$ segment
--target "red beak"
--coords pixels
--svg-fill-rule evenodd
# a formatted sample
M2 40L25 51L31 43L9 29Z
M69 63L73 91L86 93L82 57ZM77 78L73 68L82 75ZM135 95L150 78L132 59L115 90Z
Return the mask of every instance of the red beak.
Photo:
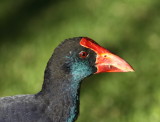
M96 61L97 72L95 73L110 72L132 72L134 71L132 67L125 61L121 58L120 57L113 54L106 49L102 47L92 40L86 37L84 38L82 38L80 42L81 45L87 48L90 48L92 50L97 54Z
M97 72L95 73L108 72L132 72L134 71L132 67L125 61L121 58L109 52L105 52L107 53L99 54L97 55L96 62Z

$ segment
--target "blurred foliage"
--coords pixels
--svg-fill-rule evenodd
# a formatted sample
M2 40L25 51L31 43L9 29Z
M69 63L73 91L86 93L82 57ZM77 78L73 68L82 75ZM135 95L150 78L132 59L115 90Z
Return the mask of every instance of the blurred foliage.
M43 80L43 74L46 64L54 49L58 44L66 38L81 36L87 36L97 41L98 43L127 60L135 69L135 73L107 73L96 75L86 79L82 84L81 91L81 96L80 115L77 122L156 122L160 122L160 77L159 73L160 69L159 59L160 51L160 18L159 14L160 8L160 0L124 0L120 1L116 0L73 0L75 1L69 0L16 0L1 0L0 3L0 96L4 96L20 94L29 94L38 92L41 88Z

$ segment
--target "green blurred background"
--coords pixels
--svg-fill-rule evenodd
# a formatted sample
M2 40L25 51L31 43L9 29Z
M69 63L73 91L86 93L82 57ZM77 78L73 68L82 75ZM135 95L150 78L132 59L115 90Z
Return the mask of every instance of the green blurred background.
M80 115L77 122L160 122L160 77L159 73L160 69L160 19L160 0L94 0L15 0L1 0L0 3L0 96L8 96L20 94L30 94L37 93L41 88L43 80L43 75L46 64L56 46L62 41L67 38L79 36L87 36L97 41L101 45L125 59L133 66L136 72L134 73L107 73L95 75L86 79L82 84L81 91L81 96Z

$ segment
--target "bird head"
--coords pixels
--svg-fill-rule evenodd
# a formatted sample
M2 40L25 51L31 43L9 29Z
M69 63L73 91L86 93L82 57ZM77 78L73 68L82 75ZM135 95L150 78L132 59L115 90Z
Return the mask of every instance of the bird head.
M58 67L57 68L61 67L62 71L66 73L63 74L71 74L74 80L76 80L80 81L86 77L92 74L94 74L106 72L131 72L135 71L133 69L128 63L118 56L112 53L106 49L101 46L91 39L87 37L77 37L73 38L67 39L63 42L55 49L55 53L54 57L57 59L57 63L55 65ZM61 74L60 71L59 74Z
M96 53L96 60L95 65L97 69L98 70L94 73L110 72L132 72L134 71L132 67L124 60L118 56L112 53L106 49L102 47L94 41L92 39L88 38L82 38L80 42L80 46L81 45L92 50Z

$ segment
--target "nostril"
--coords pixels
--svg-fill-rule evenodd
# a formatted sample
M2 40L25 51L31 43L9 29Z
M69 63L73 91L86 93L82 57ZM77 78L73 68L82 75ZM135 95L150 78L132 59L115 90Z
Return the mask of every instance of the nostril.
M108 55L104 55L104 58L108 57L106 56Z

